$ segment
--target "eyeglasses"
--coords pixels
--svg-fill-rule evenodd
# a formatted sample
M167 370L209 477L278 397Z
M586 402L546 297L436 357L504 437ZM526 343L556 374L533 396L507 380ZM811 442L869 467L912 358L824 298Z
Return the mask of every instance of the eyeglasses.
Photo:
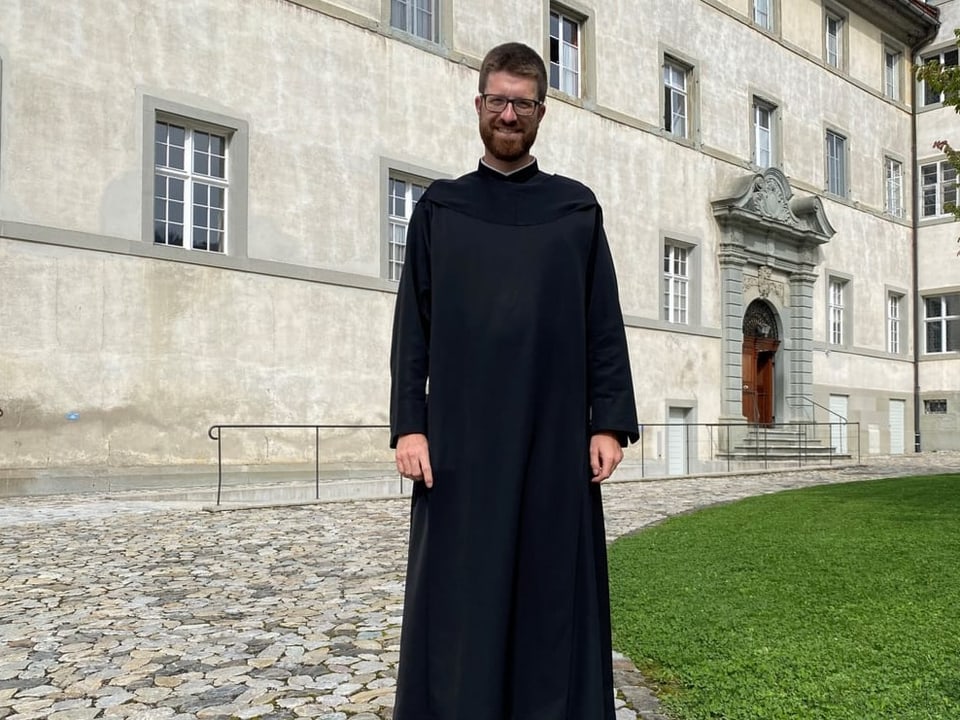
M508 104L513 106L514 111L517 116L531 116L542 103L542 101L524 98L509 98L501 95L487 94L481 94L484 108L489 111L495 113L500 113L504 111Z

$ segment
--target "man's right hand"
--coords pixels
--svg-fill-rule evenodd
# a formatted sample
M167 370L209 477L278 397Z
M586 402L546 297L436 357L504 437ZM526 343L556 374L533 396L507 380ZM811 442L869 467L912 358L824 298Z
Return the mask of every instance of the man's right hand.
M428 488L432 488L433 482L432 470L430 462L427 437L423 434L416 433L399 436L396 448L396 465L401 475L416 481L424 481Z

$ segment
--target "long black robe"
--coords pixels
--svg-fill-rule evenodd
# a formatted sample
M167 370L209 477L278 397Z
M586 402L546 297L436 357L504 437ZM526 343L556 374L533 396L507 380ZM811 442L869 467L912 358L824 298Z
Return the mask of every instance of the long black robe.
M435 486L414 485L395 720L614 720L607 572L600 486L589 481L589 437L598 430L616 431L624 444L637 438L635 401L614 269L602 225L601 210L592 192L579 182L540 172L534 164L507 177L481 164L477 171L452 181L435 181L417 204L409 225L405 263L398 291L392 351L391 443L401 434L420 432L427 434Z

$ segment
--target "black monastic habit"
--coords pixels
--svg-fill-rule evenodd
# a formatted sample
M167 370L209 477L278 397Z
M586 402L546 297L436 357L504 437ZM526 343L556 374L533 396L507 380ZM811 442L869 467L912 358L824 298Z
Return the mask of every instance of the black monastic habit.
M392 350L391 443L406 432L427 434L434 479L433 489L414 484L395 720L614 720L607 568L600 486L590 482L589 439L593 431L617 431L623 444L638 439L635 401L614 268L602 225L601 210L591 190L576 181L540 172L535 163L508 176L481 164L477 171L451 181L435 181L417 204L409 224L405 262L398 292Z

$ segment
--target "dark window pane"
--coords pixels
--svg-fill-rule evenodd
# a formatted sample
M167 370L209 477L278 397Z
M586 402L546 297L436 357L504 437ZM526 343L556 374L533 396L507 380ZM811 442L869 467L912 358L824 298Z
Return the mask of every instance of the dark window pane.
M159 166L166 166L167 162L166 151L166 145L159 143L155 143L155 164Z
M942 352L941 331L941 325L940 321L935 321L926 323L926 353Z
M162 222L154 222L154 242L157 243L165 244L166 240L165 236L166 228L165 224Z
M946 312L944 313L948 316L960 316L960 294L950 295L945 296Z
M161 142L166 142L168 127L166 123L158 122L155 125L155 140Z
M182 148L176 147L170 147L169 150L168 161L167 166L173 168L180 169L184 169L184 152Z
M225 147L225 140L224 136L212 135L210 137L210 150L211 154L222 156L226 153L224 151Z
M198 131L194 133L194 145L195 151L207 152L209 148L209 142L210 136L206 133Z
M558 38L560 35L560 31L559 27L560 23L559 16L557 13L550 13L550 34L551 38Z
M183 229L181 225L170 224L168 227L167 240L167 244L178 246L183 246Z
M178 201L182 201L184 197L184 181L179 179L171 178L168 183L168 193L170 198Z
M194 228L207 226L207 210L205 206L199 205L195 205L193 211L193 222Z
M219 210L211 210L209 216L209 228L216 230L223 230L223 211Z
M217 157L212 157L210 163L210 168L209 175L215 177L221 178L225 177L225 163L223 158Z
M938 295L937 297L927 298L925 300L925 318L932 318L941 316L942 312L941 298Z
M207 234L206 230L195 229L193 236L193 248L203 250L207 249Z
M169 125L169 144L183 148L185 144L185 128L173 125Z
M209 203L211 207L220 208L224 208L224 192L223 188L217 187L210 187L210 201Z
M209 156L198 151L194 151L194 172L205 175L209 175Z
M194 203L199 203L204 205L208 204L208 194L209 186L201 183L195 183L194 186L193 199Z
M154 209L154 220L166 220L166 201L162 198L155 198Z
M169 220L174 223L183 224L183 202L171 202L169 205Z
M555 62L551 62L550 67L550 79L549 83L551 87L559 88L559 66Z
M924 185L936 184L937 180L937 165L933 164L929 165L925 165L921 167L921 172Z
M956 50L952 50L945 52L943 65L947 66L958 66L958 59L960 51Z
M550 59L551 63L560 63L560 58L559 41L556 37L551 37L550 42Z
M209 239L209 250L215 252L220 252L222 247L222 232L215 231L211 231Z
M163 176L159 175L155 175L154 180L154 197L166 198L168 195L167 179Z

